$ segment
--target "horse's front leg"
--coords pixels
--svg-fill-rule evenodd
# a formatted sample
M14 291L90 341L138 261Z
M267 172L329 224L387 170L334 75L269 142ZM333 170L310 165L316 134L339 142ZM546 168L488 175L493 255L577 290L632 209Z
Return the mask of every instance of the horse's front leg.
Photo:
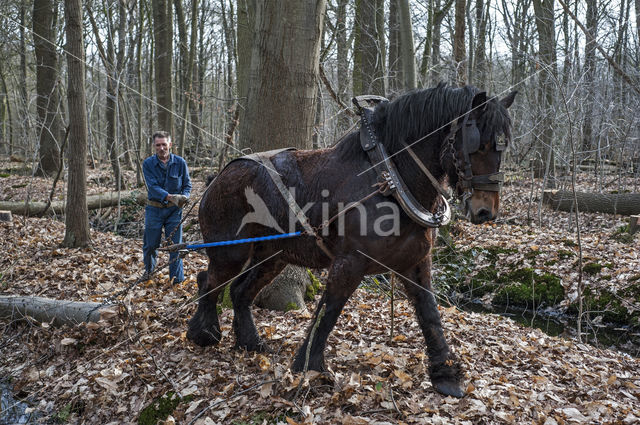
M320 300L316 309L313 321L310 326L304 342L296 354L292 367L293 371L317 370L321 372L325 371L324 352L326 345L327 339L348 299L360 283L364 274L364 262L360 259L352 257L337 257L330 266L326 289Z
M407 293L414 305L417 318L425 339L430 362L429 372L434 388L440 393L457 397L463 397L464 393L460 386L461 372L454 355L450 351L444 335L436 300L431 285L431 255L429 254L423 261L405 273L406 279L402 279Z

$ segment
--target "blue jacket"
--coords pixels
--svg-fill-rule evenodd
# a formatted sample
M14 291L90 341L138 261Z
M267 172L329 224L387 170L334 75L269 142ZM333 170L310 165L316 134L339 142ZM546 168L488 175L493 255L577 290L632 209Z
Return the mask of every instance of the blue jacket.
M146 158L143 163L143 170L148 192L148 199L153 201L166 203L165 199L168 194L179 194L189 196L192 188L187 166L186 161L181 157L170 153L170 157L165 169L156 155Z

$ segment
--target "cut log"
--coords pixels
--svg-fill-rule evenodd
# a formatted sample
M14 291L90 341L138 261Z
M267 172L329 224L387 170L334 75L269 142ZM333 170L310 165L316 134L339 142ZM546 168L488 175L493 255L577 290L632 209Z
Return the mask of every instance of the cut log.
M640 214L640 193L607 194L586 192L576 192L576 198L578 203L579 211L584 212L599 212L612 214L629 215L635 215ZM555 209L566 211L571 211L575 210L574 196L572 191L549 190L545 190L543 194L543 202Z
M11 211L8 211L0 210L0 221L5 222L12 222L12 215Z
M638 231L640 230L640 215L632 215L630 218L629 229L629 233L633 235L634 234Z
M87 196L87 205L89 210L104 208L117 205L119 198L121 203L126 199L134 199L137 204L144 205L146 201L146 194L138 190L129 190L131 191L112 192L108 192L100 194ZM0 210L6 210L18 215L23 215L36 216L41 214L46 206L46 202L29 202L28 204L23 201L0 201ZM60 215L64 214L65 206L65 201L53 201L50 206L45 215Z
M39 322L45 322L49 323L53 321L53 325L58 326L65 324L73 325L84 322L96 322L102 319L107 319L117 315L117 307L111 306L103 306L99 303L87 302L81 302L50 299L41 297L23 296L0 296L0 319L15 320L20 320L28 316Z

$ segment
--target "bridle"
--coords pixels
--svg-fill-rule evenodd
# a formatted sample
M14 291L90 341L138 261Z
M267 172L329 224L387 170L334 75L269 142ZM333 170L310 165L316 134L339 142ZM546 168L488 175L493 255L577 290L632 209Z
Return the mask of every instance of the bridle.
M453 160L458 178L458 184L462 190L462 198L463 202L472 196L474 189L485 191L500 192L505 175L501 172L481 175L474 175L472 170L470 156L475 153L480 149L481 141L480 131L478 130L476 119L470 116L472 111L468 111L462 118L462 122L458 122L460 117L453 120L450 131L446 138L448 145L448 150ZM458 158L455 143L458 132L462 132L462 162ZM495 150L501 155L507 146L507 142L505 138L499 138L495 144Z

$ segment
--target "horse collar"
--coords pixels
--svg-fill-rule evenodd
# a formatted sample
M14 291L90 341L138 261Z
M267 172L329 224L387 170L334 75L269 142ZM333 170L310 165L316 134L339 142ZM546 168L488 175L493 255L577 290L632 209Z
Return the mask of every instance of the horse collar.
M353 98L353 102L359 110L361 117L360 142L363 149L367 154L378 175L379 180L384 188L381 192L384 196L393 195L404 211L412 220L424 227L435 228L448 224L451 218L451 212L447 199L440 194L442 208L434 214L419 203L411 193L401 177L394 163L389 156L383 144L379 143L374 129L371 124L373 116L373 105L382 102L389 102L385 98L377 96L359 96Z

